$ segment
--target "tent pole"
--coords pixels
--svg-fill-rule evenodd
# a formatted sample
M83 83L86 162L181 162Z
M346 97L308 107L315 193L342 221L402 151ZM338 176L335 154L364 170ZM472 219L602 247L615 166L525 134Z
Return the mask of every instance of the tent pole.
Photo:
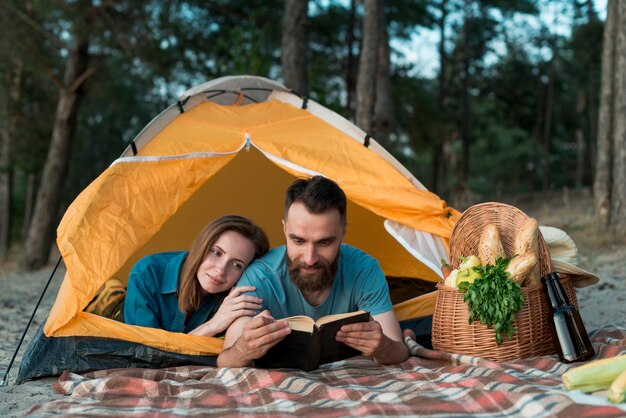
M8 365L7 369L1 381L0 382L0 386L7 386L10 375L10 370L13 364L26 335L27 332L38 309L43 298L51 282L62 259L61 255L56 264L36 305L17 346L14 353L12 358Z

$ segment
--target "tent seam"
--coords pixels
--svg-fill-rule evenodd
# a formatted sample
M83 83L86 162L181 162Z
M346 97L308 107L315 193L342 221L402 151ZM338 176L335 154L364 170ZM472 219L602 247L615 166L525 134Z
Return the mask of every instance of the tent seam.
M112 162L110 167L120 163L154 162L163 161L183 160L197 158L208 158L231 155L239 153L243 147L242 145L240 148L234 151L220 153L210 152L201 152L177 155L153 156L141 156L121 157Z

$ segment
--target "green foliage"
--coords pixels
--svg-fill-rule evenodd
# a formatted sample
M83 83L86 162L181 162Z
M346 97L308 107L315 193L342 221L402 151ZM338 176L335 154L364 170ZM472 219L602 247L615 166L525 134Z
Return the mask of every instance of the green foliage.
M391 0L384 3L391 43L391 74L395 122L388 149L429 188L436 172L440 188L433 190L447 199L463 182L460 166L464 161L461 134L465 121L470 128L469 188L475 193L492 196L497 193L532 191L543 187L542 175L549 176L547 187L573 186L579 153L583 152L583 185L591 183L592 152L596 129L603 25L589 2L569 2L573 22L571 36L556 36L546 25L530 26L546 3L533 0L447 0L444 85L446 99L440 102L441 87L438 75L423 76L420 66L425 60L441 58L407 48L423 27L439 32L441 0ZM16 139L11 154L12 168L21 173L40 173L46 158L68 46L74 35L89 35L92 74L85 85L86 92L79 114L68 184L64 198L66 204L118 156L135 135L186 88L223 75L250 74L280 79L281 29L284 1L217 0L209 2L198 0L122 0L113 2L48 0L33 2L6 0L0 10L0 25L4 30L0 42L0 91L4 95L0 126L8 126L10 117L16 124ZM362 2L309 0L308 49L310 97L349 119L353 118L354 92L360 50ZM555 69L552 119L546 123L549 69ZM18 100L11 97L12 81L20 74ZM462 99L467 91L469 114L466 121ZM579 152L576 141L582 131L585 148ZM540 163L544 157L549 163L547 173ZM16 185L16 194L25 188Z
M459 291L464 293L464 301L467 305L470 313L469 322L470 324L477 320L489 327L493 327L497 344L501 344L504 336L511 339L515 333L514 323L517 312L522 308L524 301L524 296L518 284L509 279L506 270L510 260L498 256L495 265L475 266L474 270L479 272L482 277L477 279L473 283L463 282L459 285Z
M538 168L533 165L534 150L533 142L526 131L518 127L509 127L494 121L494 124L484 127L484 131L478 129L474 132L479 132L471 151L471 157L472 163L471 167L470 186L473 191L485 195L508 192L520 192L532 190L531 178L530 173Z
M389 0L384 2L385 12L385 16L388 23L390 35L393 38L409 40L416 29L420 27L433 27L436 19L433 9L438 6L439 0Z
M359 20L355 10L354 16L349 5L333 3L321 4L316 3L309 16L308 33L309 46L308 57L308 66L310 93L311 98L323 104L347 118L352 116L352 110L347 108L348 78L355 82L358 63L359 41L361 34Z
M282 18L283 8L282 2L276 0L270 1L260 1L237 1L201 2L209 11L209 15L215 28L212 38L213 59L220 75L243 74L251 74L269 76L273 70L276 74L280 65L280 23Z

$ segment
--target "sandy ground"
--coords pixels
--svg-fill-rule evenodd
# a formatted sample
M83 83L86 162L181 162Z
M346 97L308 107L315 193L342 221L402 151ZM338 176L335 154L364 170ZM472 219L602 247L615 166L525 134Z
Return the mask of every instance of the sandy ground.
M588 194L582 193L574 195L565 193L544 198L540 203L526 202L519 199L510 202L539 220L540 224L554 226L564 229L573 237L579 248L580 266L599 275L601 281L597 285L578 290L577 294L583 319L589 331L608 324L626 325L626 242L618 242L594 228L592 203ZM13 263L0 264L0 380L3 376L49 276L53 266L31 273L18 273ZM8 386L0 388L0 416L24 416L32 406L61 397L51 389L56 378L47 378L16 386L12 377ZM62 267L57 272L40 306L11 370L13 376L17 375L21 357L36 330L45 319L53 303L64 272Z
M6 370L44 288L53 269L52 265L39 271L31 273L18 273L13 264L0 266L0 379L4 378ZM33 406L61 396L52 391L52 385L57 378L46 378L20 385L14 385L14 378L9 378L8 386L0 387L0 416L24 416ZM45 321L52 306L65 271L61 266L56 273L33 319L17 357L10 370L11 376L17 376L21 358L29 342L41 324Z

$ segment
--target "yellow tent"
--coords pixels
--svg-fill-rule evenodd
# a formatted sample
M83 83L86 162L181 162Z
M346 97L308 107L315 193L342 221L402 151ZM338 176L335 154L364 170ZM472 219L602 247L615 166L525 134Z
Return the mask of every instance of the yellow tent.
M193 356L215 356L222 348L222 339L194 336L128 325L84 312L84 308L108 279L115 277L125 282L133 264L148 253L188 248L198 231L214 217L231 213L249 216L268 233L272 246L283 244L281 224L285 188L296 178L319 174L335 180L344 190L349 200L347 242L366 251L378 259L387 276L438 281L440 276L440 259L447 259L447 242L459 213L426 188L372 138L346 119L314 102L295 95L279 83L260 77L240 76L219 78L186 91L177 103L165 110L147 125L121 156L76 198L65 214L58 229L57 243L67 269L61 288L38 342L31 346L20 371L21 378L28 378L28 369L47 369L37 358L37 351L55 352L53 346L60 340L116 341L154 349L159 352ZM400 320L432 313L435 293L408 300L394 307ZM64 363L73 368L74 362L67 359Z

